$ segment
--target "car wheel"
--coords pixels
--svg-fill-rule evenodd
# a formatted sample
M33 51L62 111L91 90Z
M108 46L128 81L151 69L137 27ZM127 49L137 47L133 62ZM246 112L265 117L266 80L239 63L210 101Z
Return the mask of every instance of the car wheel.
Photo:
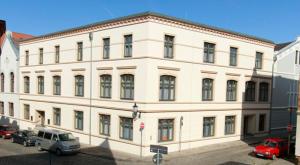
M28 145L26 141L24 141L23 144L24 147L27 147Z
M60 149L56 149L56 154L57 156L61 156L62 154L61 150Z
M272 155L272 160L276 160L276 155Z

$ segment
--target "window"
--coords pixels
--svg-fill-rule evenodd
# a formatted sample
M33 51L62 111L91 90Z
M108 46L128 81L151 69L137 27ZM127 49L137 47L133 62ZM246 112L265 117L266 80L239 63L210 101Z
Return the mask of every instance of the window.
M53 108L53 124L59 126L60 126L61 122L61 109L59 108Z
M4 73L1 73L1 92L4 92L4 84L5 86L4 82L5 84L4 77Z
M82 130L83 130L83 112L81 111L75 111L75 129Z
M44 138L43 137L45 132L41 131L38 132L38 137Z
M214 63L215 48L215 44L210 43L206 42L204 44L204 55L203 59L204 57L203 61L206 63Z
M227 83L226 99L228 101L236 101L237 91L237 81L233 80L228 80Z
M125 35L124 38L124 44L125 42L124 47L124 57L132 57L132 35Z
M25 76L24 79L24 93L29 93L30 91L30 78L27 76Z
M262 69L262 59L263 53L257 52L256 51L255 65L255 69Z
M165 35L164 46L164 57L167 58L173 58L173 54L174 40L174 36Z
M4 112L4 102L0 101L0 114L2 114L3 116Z
M174 119L159 119L158 126L158 141L161 142L167 141L171 141L173 140L174 132Z
M59 76L53 76L53 94L56 95L60 95L61 93L61 77Z
M29 120L30 118L30 106L28 104L24 104L24 118L25 120Z
M100 131L99 129L100 134L108 136L110 135L110 115L99 115L100 119L99 123L100 125L99 124Z
M78 42L77 45L77 61L82 61L83 57L83 43L82 42Z
M225 135L234 134L235 132L235 116L226 116L225 119Z
M80 75L76 75L78 76L75 76L75 96L82 96L80 97L84 96L84 76Z
M44 76L38 76L38 94L44 94Z
M120 117L120 138L123 139L129 140L133 140L133 120L132 118Z
M121 75L121 99L124 99L133 100L134 96L134 76L129 74L123 74L125 75Z
M268 95L269 91L268 93L269 85L269 84L265 82L261 82L259 85L259 101L266 102L268 101Z
M175 77L171 76L163 75L164 76L160 76L160 100L163 101L171 101L175 100Z
M25 51L25 65L29 65L29 51Z
M265 131L265 127L266 115L264 114L260 114L259 117L259 131Z
M55 46L55 63L59 63L60 59L60 46Z
M202 100L205 101L211 101L213 98L213 80L211 79L205 78L207 79L203 79L202 84Z
M14 74L12 71L10 74L10 92L14 92Z
M295 60L295 64L298 64L298 51L296 49ZM299 58L300 60L300 57Z
M110 57L110 38L104 38L103 41L103 59L109 59Z
M39 51L39 64L43 64L43 48L40 48Z
M9 103L9 116L14 116L14 104L10 102Z
M215 117L204 117L203 124L203 137L209 137L214 136L215 128Z
M45 132L44 137L46 139L51 140L52 134L47 132Z
M112 80L111 75L101 75L100 78L100 97L103 98L111 98L111 92L112 84Z
M238 49L233 47L230 47L230 66L236 66L237 64L237 53Z
M255 82L251 81L247 81L246 84L245 97L245 101L255 101L255 86L256 86Z

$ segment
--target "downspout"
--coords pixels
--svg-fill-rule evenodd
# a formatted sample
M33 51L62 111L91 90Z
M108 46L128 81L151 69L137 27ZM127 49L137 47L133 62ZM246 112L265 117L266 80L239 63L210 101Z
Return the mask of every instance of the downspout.
M269 135L271 135L272 129L271 125L272 121L272 117L273 105L273 101L274 97L273 96L274 80L274 67L275 63L277 60L277 55L275 54L273 58L272 68L272 72L271 87L271 94L270 107L269 122Z
M92 103L92 46L93 36L93 32L89 32L90 48L90 100L89 98L90 102L89 117L89 145L91 145L91 125L92 125L91 121Z

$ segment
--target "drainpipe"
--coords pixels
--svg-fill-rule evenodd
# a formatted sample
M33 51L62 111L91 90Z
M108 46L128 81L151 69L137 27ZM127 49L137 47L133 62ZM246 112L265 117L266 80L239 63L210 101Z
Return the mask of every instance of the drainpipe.
M89 32L90 48L90 102L89 117L89 145L91 145L91 125L92 125L91 121L92 103L92 46L93 36L93 32Z
M272 132L271 127L272 129L271 124L272 117L273 105L273 96L274 80L274 67L276 60L277 62L277 57L276 54L273 58L272 69L272 73L271 88L271 94L270 107L269 122L269 135L271 135L271 130Z

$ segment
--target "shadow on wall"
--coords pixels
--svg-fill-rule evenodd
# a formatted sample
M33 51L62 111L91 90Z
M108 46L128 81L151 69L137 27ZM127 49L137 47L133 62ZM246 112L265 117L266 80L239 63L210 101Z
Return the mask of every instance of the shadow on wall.
M0 121L0 125L9 125L16 129L19 129L19 125L18 125L16 120L14 120L10 122L10 118L9 117L1 116Z

